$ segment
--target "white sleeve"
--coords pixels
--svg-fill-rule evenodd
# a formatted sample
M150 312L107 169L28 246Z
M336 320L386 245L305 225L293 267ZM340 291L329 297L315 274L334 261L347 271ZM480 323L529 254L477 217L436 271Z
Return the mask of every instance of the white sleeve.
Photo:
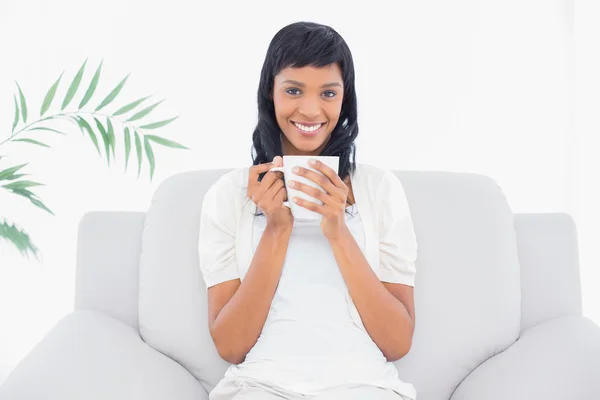
M387 170L378 191L379 213L379 228L380 280L384 282L405 284L414 287L416 271L415 264L417 256L417 242L409 207L405 192L401 182L393 172Z
M202 205L200 221L199 248L199 264L207 288L226 281L239 278L236 256L236 222L234 209L235 205L235 195L234 186L229 177L223 177L211 186L205 195Z

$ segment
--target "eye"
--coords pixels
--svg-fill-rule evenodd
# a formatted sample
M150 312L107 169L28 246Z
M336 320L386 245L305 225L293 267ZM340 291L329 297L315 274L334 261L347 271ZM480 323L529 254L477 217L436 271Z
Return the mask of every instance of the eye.
M326 91L325 90L324 95L329 98L333 98L338 94L334 91L328 90L330 91Z
M295 88L288 88L290 89L286 89L285 92L291 95L296 95L296 93L290 93L295 91L300 92L299 89Z

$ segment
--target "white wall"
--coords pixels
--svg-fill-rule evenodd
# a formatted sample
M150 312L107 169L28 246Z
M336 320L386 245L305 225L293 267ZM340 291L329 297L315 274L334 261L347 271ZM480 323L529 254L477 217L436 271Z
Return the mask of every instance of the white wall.
M109 169L88 140L67 124L72 136L47 139L53 150L24 145L0 148L0 154L10 154L11 162L32 162L27 171L46 186L37 191L58 217L51 217L0 191L1 212L25 228L44 252L43 263L25 260L2 243L0 254L0 381L60 317L73 308L73 294L76 232L79 219L88 210L145 210L158 183L173 173L192 169L244 166L250 164L250 139L256 116L255 91L268 42L278 29L295 20L310 20L331 25L346 38L355 59L361 128L357 159L395 169L469 171L490 175L502 186L514 212L570 211L582 218L594 210L590 203L582 202L576 189L578 143L574 128L571 0L447 1L405 2L391 9L387 0L350 4L346 1L288 3L277 1L249 2L209 2L194 6L184 0L171 0L168 7L135 0L94 2L78 0L0 2L0 35L3 55L0 67L0 142L11 132L15 79L22 86L30 105L30 118L37 115L47 88L66 70L58 97L62 100L66 87L86 57L90 57L84 80L87 84L101 59L105 59L97 101L129 72L131 74L117 105L151 94L166 101L156 110L155 119L180 115L179 119L156 133L190 146L189 152L158 147L155 181L147 181L147 165L139 181L133 169L123 174L123 144L117 140L118 165ZM599 297L593 290L600 280L592 265L599 255L590 249L583 260L585 313L600 323ZM583 243L591 243L594 229L588 224ZM584 179L597 177L590 170Z

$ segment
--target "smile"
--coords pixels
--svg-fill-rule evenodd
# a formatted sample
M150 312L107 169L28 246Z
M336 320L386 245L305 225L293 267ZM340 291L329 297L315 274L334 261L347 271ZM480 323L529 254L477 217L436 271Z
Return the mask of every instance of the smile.
M316 124L306 125L292 121L293 125L299 130L299 132L305 136L314 136L321 131L322 127L326 124L324 123L320 123Z

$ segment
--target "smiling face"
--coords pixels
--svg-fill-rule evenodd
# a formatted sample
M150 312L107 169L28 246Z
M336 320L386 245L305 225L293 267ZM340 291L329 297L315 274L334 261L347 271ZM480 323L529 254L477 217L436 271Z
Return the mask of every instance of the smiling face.
M298 68L289 67L281 70L274 78L273 100L277 122L283 134L282 139L283 151L285 155L319 155L327 143L333 130L338 122L341 110L344 91L343 85L342 72L338 64L334 63L320 68L309 66Z

